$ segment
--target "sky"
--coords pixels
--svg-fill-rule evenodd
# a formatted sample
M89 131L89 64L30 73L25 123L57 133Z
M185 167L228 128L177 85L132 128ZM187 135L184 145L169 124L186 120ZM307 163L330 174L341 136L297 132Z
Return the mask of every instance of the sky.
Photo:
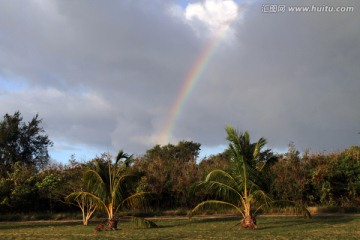
M353 145L360 145L360 27L360 2L356 0L333 1L329 0L193 0L118 0L98 1L30 0L0 0L0 114L20 112L27 121L38 113L43 120L42 126L55 145L49 149L53 161L66 162L73 153L79 160L88 160L104 152L114 153L121 149L130 154L140 155L157 144L176 143L183 140L201 143L203 156L220 152L227 146L225 128L228 124L241 131L249 131L252 141L264 136L268 142L267 147L279 151L285 151L291 141L299 150L322 151L337 151ZM292 12L288 9L293 6L309 7L353 7L351 12L332 12L321 10L310 12ZM285 12L268 12L275 7L285 6Z

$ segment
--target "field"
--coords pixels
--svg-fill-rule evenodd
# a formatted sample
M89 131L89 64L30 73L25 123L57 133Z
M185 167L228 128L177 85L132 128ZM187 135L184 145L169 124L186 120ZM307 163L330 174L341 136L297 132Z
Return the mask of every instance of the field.
M238 223L238 219L232 217L194 219L190 220L183 218L160 219L154 220L159 226L159 228L145 229L140 229L133 226L129 220L124 220L119 223L119 230L115 231L104 231L96 233L93 229L99 222L93 222L88 226L82 226L80 221L47 221L25 222L0 222L0 239L155 239L263 239L360 239L360 216L351 215L343 216L326 216L318 217L308 220L297 217L262 217L258 218L258 229L254 230L242 229L235 225Z

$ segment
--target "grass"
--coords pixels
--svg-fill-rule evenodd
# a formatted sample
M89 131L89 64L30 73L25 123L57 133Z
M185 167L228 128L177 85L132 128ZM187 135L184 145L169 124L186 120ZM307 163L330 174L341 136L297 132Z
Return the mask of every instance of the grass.
M258 218L258 230L239 229L239 226L232 227L239 222L238 218L214 218L194 219L190 220L183 218L177 218L153 220L160 228L144 229L140 229L133 226L128 219L119 222L119 230L115 231L104 231L95 233L93 229L99 222L93 222L88 226L82 226L80 221L47 221L25 222L0 222L0 239L289 239L293 240L298 239L360 239L360 216L351 215L343 216L333 216L315 217L310 220L303 219L298 217L262 217Z

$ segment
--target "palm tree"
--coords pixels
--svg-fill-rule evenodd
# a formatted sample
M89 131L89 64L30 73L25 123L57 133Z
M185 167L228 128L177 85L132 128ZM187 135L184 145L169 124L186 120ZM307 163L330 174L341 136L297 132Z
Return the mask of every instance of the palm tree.
M206 176L205 180L199 183L198 186L214 196L217 200L207 200L200 203L190 212L190 216L209 209L230 208L234 209L241 214L243 219L240 223L243 228L256 228L256 222L255 217L258 211L269 204L270 199L265 192L261 190L261 172L267 163L260 161L261 151L266 143L265 139L261 138L255 143L250 143L250 137L248 132L240 133L227 125L226 130L229 143L229 149L231 157L230 171L228 172L221 170L213 170Z
M127 173L127 168L132 160L132 157L120 150L117 156L114 163L111 161L111 157L107 154L106 157L96 159L92 167L84 173L84 180L87 184L88 191L75 192L69 195L76 198L83 198L92 199L92 201L96 203L98 209L105 211L108 217L108 224L109 228L115 230L118 222L117 213L124 208L136 208L142 206L144 202L143 201L148 193L144 192L140 192L133 194L130 193L129 186L137 180L139 176Z
M74 193L69 195L65 197L66 202L67 202L80 208L82 212L82 221L84 226L88 225L90 219L97 209L97 202L92 198L83 194Z

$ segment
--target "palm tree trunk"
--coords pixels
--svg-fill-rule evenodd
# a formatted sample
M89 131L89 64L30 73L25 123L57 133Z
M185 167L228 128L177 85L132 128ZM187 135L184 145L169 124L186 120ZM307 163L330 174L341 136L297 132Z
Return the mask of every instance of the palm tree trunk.
M116 219L109 219L108 222L108 226L110 230L117 230L118 220Z
M253 217L249 215L247 216L242 220L240 224L241 226L241 228L247 228L256 229L257 225L256 227L256 221L254 217L253 219Z

